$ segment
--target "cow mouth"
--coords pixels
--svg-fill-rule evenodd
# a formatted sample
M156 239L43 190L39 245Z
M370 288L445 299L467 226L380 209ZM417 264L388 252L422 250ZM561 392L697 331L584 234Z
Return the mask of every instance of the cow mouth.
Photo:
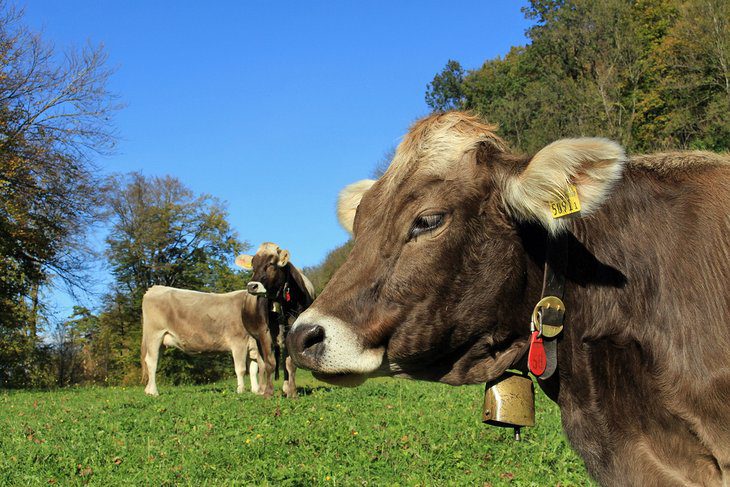
M384 361L379 368L369 373L351 372L341 372L329 373L316 370L312 370L312 375L318 380L334 385L348 387L354 387L360 385L370 378L398 376L400 369Z
M359 338L345 322L336 318L318 313L315 309L310 308L297 318L287 338L287 348L293 360L298 366L311 370L317 378L326 382L339 385L358 385L367 378L379 373L384 361L384 347L374 349L363 346Z
M369 377L368 375L352 373L337 373L331 374L319 372L312 372L312 374L317 380L337 386L346 387L355 387L360 385L366 381Z

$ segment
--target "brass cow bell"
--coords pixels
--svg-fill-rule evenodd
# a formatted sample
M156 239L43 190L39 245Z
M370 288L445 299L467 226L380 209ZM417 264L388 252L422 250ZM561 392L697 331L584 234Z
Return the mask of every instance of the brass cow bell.
M508 371L497 380L486 385L482 421L487 424L504 427L511 427L515 429L515 439L519 441L519 429L523 426L534 426L535 422L534 397L534 389L532 380L524 374Z

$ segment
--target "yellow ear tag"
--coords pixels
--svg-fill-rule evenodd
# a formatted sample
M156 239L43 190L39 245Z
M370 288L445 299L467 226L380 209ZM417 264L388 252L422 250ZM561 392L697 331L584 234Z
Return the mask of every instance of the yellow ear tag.
M558 218L581 211L581 207L576 188L574 185L568 185L567 191L562 198L550 202L550 207L553 218Z

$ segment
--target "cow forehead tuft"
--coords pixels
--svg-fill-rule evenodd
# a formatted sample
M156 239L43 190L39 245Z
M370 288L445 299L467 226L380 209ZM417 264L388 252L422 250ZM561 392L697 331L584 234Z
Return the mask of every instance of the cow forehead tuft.
M276 244L272 242L263 242L259 247L256 254L272 254L276 255L280 252L280 247Z
M382 179L386 189L390 189L403 179L417 171L430 176L443 177L462 158L465 153L476 148L479 142L488 141L501 151L507 150L507 145L495 132L498 126L483 121L476 114L454 111L444 113L434 114L419 120L412 126L399 145L392 162Z

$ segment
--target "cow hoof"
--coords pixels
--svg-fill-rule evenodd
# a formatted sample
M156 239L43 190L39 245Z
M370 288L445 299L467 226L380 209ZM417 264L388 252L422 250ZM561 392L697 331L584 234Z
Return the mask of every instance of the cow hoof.
M238 395L239 394L240 394L244 392L244 388L242 387L238 387L236 391Z
M149 391L145 390L145 393L149 396L155 397L159 396L159 395L158 391Z

